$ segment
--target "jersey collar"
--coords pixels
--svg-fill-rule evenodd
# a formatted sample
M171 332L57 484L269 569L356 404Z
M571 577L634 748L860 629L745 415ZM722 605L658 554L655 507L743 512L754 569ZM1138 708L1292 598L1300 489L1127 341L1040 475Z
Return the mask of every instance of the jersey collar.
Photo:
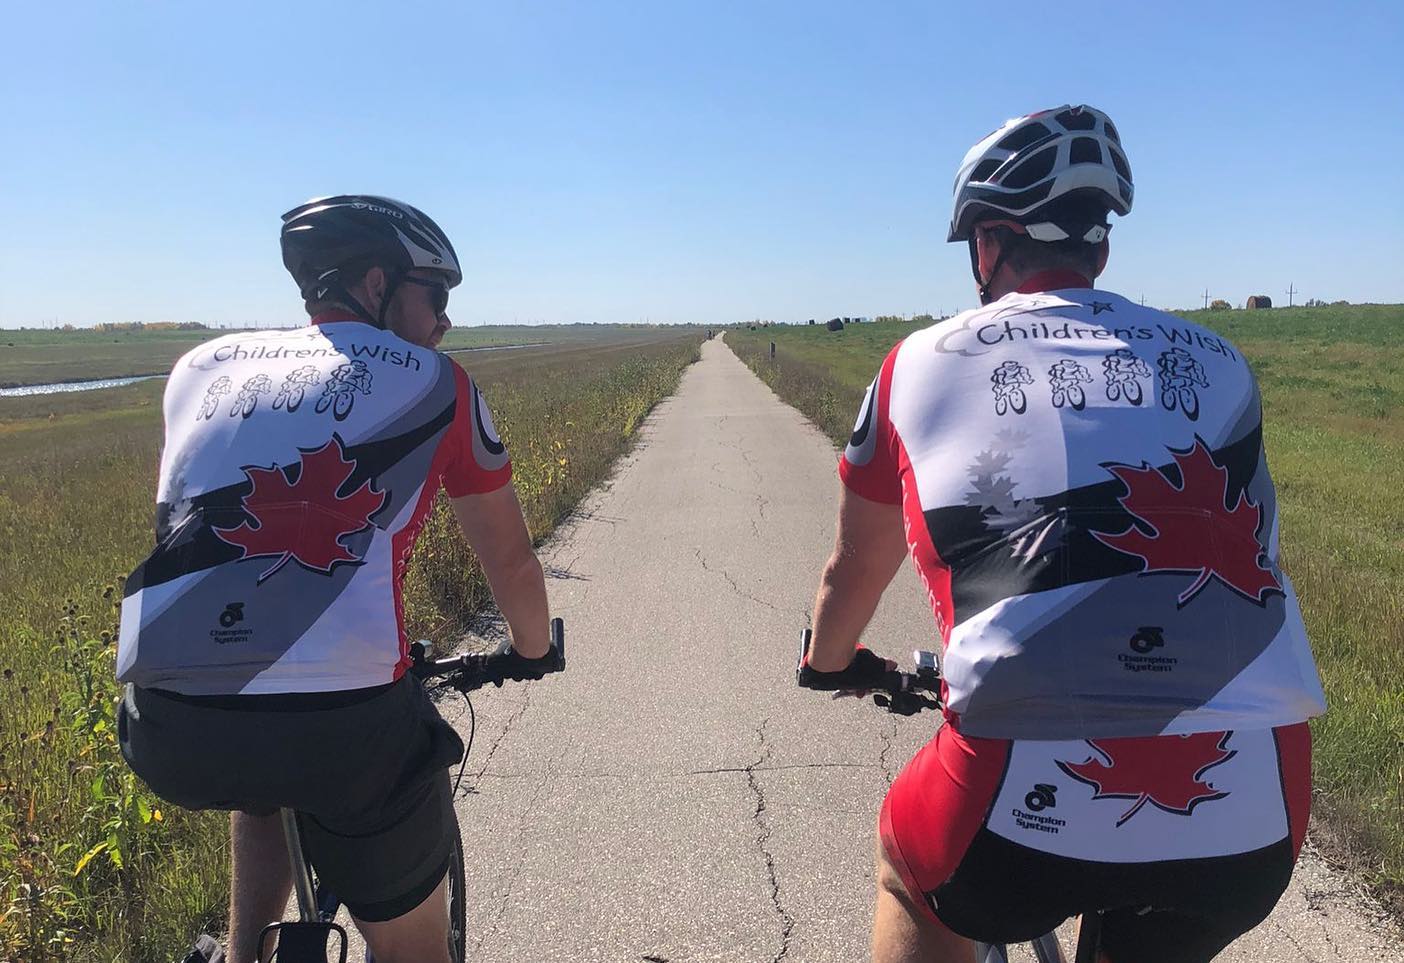
M1070 288L1092 288L1092 282L1080 273L1069 269L1054 269L1040 272L1032 276L1017 288L1017 293L1030 294Z
M357 317L349 312L342 310L334 309L317 314L312 318L310 323L315 326L332 323L343 322L354 322L365 323L363 319Z

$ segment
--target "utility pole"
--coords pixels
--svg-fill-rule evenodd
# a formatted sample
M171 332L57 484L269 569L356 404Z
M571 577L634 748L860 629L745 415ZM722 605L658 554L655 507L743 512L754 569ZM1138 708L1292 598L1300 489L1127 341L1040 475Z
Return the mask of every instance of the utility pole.
M1143 293L1140 298L1140 304L1143 308L1145 305L1145 297Z
M1295 289L1294 284L1289 283L1289 288L1287 292L1289 296L1289 307L1293 306L1293 298L1295 293L1297 293Z
M1209 302L1209 292L1207 286L1203 295L1204 302L1203 303L1204 308L1207 309Z

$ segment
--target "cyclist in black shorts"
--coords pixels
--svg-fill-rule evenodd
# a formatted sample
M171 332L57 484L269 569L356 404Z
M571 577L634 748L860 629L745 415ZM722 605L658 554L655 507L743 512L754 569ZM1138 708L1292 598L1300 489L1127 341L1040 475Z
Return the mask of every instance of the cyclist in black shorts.
M1287 885L1306 829L1311 787L1309 719L1326 709L1297 600L1277 561L1277 502L1263 451L1261 405L1252 373L1238 348L1211 331L1093 286L1108 261L1109 213L1129 214L1134 190L1119 131L1104 112L1066 105L1010 121L972 147L958 173L949 241L966 241L982 307L912 333L882 362L842 460L837 545L823 575L801 684L828 689L881 689L888 664L857 641L904 555L910 555L926 588L942 653L946 723L895 779L881 809L873 958L880 963L975 959L971 942L1012 943L1032 939L1074 916L1103 911L1102 952L1110 963L1203 963L1266 917ZM1107 391L1090 391L1094 371L1106 371Z
M119 717L119 737L127 761L158 795L186 808L231 810L232 878L229 957L233 963L252 963L261 928L282 916L292 884L277 808L302 812L305 844L319 875L347 905L378 961L449 961L443 882L456 832L447 772L464 747L410 674L401 589L416 538L442 487L509 626L519 675L538 675L550 667L546 589L511 480L511 465L481 393L461 367L434 349L447 329L448 292L463 278L452 245L433 220L409 205L373 195L315 199L283 215L282 251L313 322L304 330L240 332L205 343L177 361L164 392L165 438L157 500L157 546L125 584L117 675L127 685ZM254 404L251 383L265 392L283 384L286 404ZM320 392L339 404L300 404Z

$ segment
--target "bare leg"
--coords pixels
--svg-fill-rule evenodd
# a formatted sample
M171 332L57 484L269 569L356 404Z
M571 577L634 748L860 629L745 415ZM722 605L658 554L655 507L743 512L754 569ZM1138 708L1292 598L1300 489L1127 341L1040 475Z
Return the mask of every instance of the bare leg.
M907 890L898 871L890 862L880 840L877 855L877 899L874 922L872 948L872 963L975 963L975 948L972 942L953 933L931 915Z
M235 811L231 816L231 886L229 956L230 963L258 963L257 946L258 937L265 926L282 918L291 893L292 878L284 834L279 813L261 817Z
M408 913L389 921L379 922L355 921L378 963L451 963L448 948L447 876L428 897Z

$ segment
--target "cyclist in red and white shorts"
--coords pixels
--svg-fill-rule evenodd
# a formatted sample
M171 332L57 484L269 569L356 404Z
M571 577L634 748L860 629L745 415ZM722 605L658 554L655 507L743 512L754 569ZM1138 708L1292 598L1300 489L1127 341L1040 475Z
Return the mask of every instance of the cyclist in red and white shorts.
M1129 213L1134 189L1118 130L1098 109L1065 106L1010 121L974 146L959 169L949 241L967 240L982 306L910 335L890 352L869 389L844 457L836 548L823 573L801 684L826 689L874 689L890 664L857 642L903 556L910 554L926 589L942 644L945 724L895 780L881 810L874 954L876 961L974 960L972 942L1022 942L1084 912L1104 911L1102 950L1109 963L1206 961L1267 916L1288 883L1305 832L1310 798L1310 736L1305 722L1326 709L1292 584L1278 566L1277 501L1263 452L1261 404L1254 379L1239 348L1207 329L1092 286L1108 260L1108 213Z

